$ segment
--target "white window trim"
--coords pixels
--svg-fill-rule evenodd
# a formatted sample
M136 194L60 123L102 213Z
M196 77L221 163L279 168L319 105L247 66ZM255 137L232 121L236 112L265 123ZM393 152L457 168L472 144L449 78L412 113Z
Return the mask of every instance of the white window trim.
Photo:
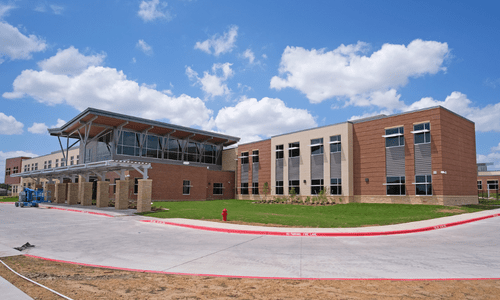
M313 144L309 145L310 147L319 146L323 146L323 143L319 143L317 144Z
M387 138L400 136L404 136L404 134L402 133L396 133L394 134L386 135L382 135L383 138Z
M340 141L330 141L329 144L339 144L342 142Z
M424 129L422 130L412 131L409 133L416 134L430 132L430 130L428 129Z
M292 147L290 148L287 149L290 150L300 149L300 147Z

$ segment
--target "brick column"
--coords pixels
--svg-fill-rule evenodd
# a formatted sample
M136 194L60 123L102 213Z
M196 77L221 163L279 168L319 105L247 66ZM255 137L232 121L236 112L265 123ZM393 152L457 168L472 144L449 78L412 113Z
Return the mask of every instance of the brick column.
M99 207L108 207L109 199L109 182L107 181L98 181L97 183L97 187L96 206Z
M92 204L92 182L82 182L81 185L81 189L79 189L80 194L79 196L81 205L84 206L91 206Z
M35 184L35 190L42 189L43 189L43 185L41 184Z
M68 195L67 204L72 205L76 205L78 202L78 188L79 184L77 183L68 183Z
M137 206L137 212L147 212L151 211L151 206L152 184L152 180L150 179L139 179L138 182Z
M128 198L129 184L129 180L117 180L116 183L115 205L115 209L128 209Z
M54 184L48 184L48 182L45 186L45 189L44 194L45 200L50 200L51 202L55 202L55 195L56 185Z
M57 183L55 186L55 203L65 203L66 199L66 192L67 184L65 183Z

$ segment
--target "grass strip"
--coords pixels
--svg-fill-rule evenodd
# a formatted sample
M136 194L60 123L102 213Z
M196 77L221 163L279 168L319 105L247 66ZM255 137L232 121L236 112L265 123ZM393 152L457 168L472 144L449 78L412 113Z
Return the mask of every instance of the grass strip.
M370 226L397 224L437 218L454 215L479 211L487 209L498 208L481 205L456 207L433 205L385 204L353 203L329 206L311 206L284 204L259 204L243 200L212 200L214 201L180 202L154 202L153 206L167 208L169 211L160 211L142 214L142 215L161 218L182 218L208 220L221 219L221 212L225 207L228 211L228 221L236 221L250 223L271 224L301 227L334 228Z

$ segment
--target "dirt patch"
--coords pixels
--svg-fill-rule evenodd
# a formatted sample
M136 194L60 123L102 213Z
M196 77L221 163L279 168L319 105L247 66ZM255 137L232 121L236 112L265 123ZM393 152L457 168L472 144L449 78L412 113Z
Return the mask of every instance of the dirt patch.
M5 263L18 272L62 294L75 299L240 299L409 299L497 299L500 294L500 280L425 281L378 281L360 280L332 281L310 280L278 280L227 278L200 276L183 276L113 270L53 262L22 256L2 258ZM35 299L61 299L56 295L17 276L0 264L0 275L30 296Z

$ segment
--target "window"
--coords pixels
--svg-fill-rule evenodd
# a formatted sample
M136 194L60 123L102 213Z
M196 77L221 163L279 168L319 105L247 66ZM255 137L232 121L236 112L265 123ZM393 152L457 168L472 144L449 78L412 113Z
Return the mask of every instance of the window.
M386 182L387 190L387 195L406 195L405 188L405 176L395 176L393 177L387 177L387 184Z
M139 178L134 178L134 194L138 194L138 182Z
M76 165L77 164L79 164L79 155L77 155Z
M289 180L289 194L292 194L292 188L297 196L298 195L300 194L300 181L298 180Z
M324 180L322 179L313 179L315 180L311 180L311 194L314 195L318 195L324 188Z
M430 143L430 123L424 123L420 124L415 124L414 127L414 131L411 132L414 134L414 144L417 144Z
M290 159L292 157L296 157L300 156L300 143L298 142L293 142L295 143L289 143L288 145L289 155Z
M28 172L29 170L29 165L24 165L23 173L24 172Z
M339 135L335 136L331 136L330 139L330 153L342 152L341 151L341 136Z
M61 167L65 166L65 161L63 160L61 160Z
M59 165L59 159L56 159L55 162L55 167L58 167Z
M196 162L198 161L199 151L198 150L197 144L193 142L189 142L187 148L187 161ZM186 153L185 155L185 161L186 159Z
M126 131L122 131L122 133L119 140L117 148L117 154L120 154L134 156L140 156L140 152L139 141L140 134L137 134L133 132Z
M276 151L275 149L276 159L282 159L284 156L284 150L283 145L276 145Z
M241 183L241 194L243 195L247 195L249 194L248 187L248 183Z
M18 168L16 165L14 168L13 166L13 170L12 174L14 174L18 173Z
M48 163L48 167L49 169L52 168L52 160L49 160Z
M71 156L70 163L70 165L74 165L74 156Z
M317 139L313 139L312 138L310 148L311 146L311 155L314 155L323 154L323 138L319 138Z
M213 194L216 195L222 195L223 193L223 183L214 183L213 186Z
M258 195L259 193L259 189L258 182L253 182L252 185L252 194L254 195Z
M417 175L415 176L416 188L416 195L425 195L429 196L432 195L432 175Z
M8 176L11 174L11 170L12 169L8 168L7 167L5 175Z
M190 189L191 187L190 180L184 180L183 183L183 195L190 195Z
M241 162L242 166L244 164L248 164L249 162L249 153L247 152L242 152L241 155Z
M341 178L331 178L330 193L332 195L342 195Z
M38 163L35 163L35 166L34 170L38 170Z
M397 128L386 129L385 131L385 135L383 136L386 140L386 146L387 148L391 147L395 147L404 146L404 127L395 127Z
M47 161L44 161L44 169L47 169Z
M284 192L283 187L283 181L276 181L276 195L283 195Z
M119 179L118 178L114 178L114 183L110 185L114 186L113 187L113 194L116 194L116 183Z
M161 146L160 141L161 139L156 136L151 135L147 135L146 144L145 146L146 150L146 157L157 158L161 158Z
M477 181L477 186L478 190L482 190L483 189L482 185L482 181L480 180Z
M498 190L499 188L498 180L488 180L487 182L488 190Z
M180 143L179 145L179 140L173 139L170 138L168 141L166 148L167 148L168 153L164 153L164 158L170 159L173 160L182 160L181 147Z
M205 144L203 147L204 147L203 160L202 162L211 164L215 164L216 162L216 158L215 160L216 154L216 146L214 145Z
M254 163L258 163L259 161L259 150L255 150L253 151L252 152L252 162Z

